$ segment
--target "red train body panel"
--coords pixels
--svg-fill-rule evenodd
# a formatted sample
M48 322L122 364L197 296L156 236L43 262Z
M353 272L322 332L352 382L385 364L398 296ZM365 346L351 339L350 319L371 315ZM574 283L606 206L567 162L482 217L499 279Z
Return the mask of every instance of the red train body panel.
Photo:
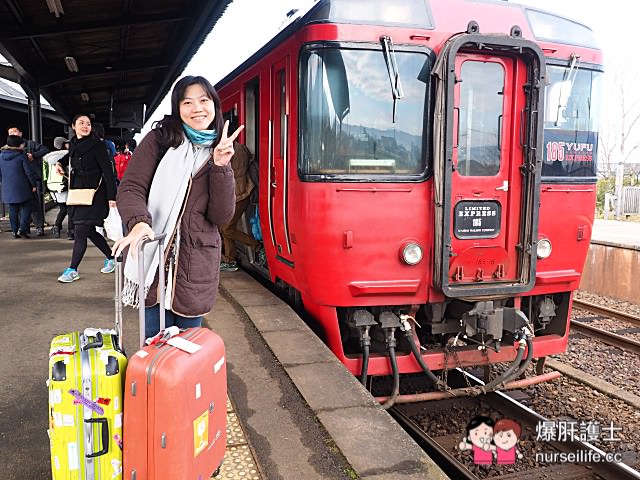
M348 369L362 377L512 361L517 371L532 360L566 350L572 291L578 287L589 244L594 216L601 55L588 28L564 18L510 3L445 0L373 1L363 10L352 0L320 0L217 85L226 119L245 125L244 140L259 160L259 196L249 213L259 212L267 263L260 265L248 250L244 262L282 288L293 304L309 314L327 344Z

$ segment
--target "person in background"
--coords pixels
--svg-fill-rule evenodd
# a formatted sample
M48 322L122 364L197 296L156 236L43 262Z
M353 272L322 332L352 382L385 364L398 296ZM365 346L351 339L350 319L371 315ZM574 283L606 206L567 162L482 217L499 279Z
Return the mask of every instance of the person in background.
M2 202L9 205L11 229L15 238L29 238L29 227L32 198L32 193L36 191L37 178L31 166L25 151L25 142L20 136L10 135L7 138L7 144L0 149L0 181L2 185Z
M223 239L224 249L220 271L237 271L238 267L236 259L236 250L235 241L238 241L252 248L257 252L261 245L261 243L246 233L237 228L237 224L249 205L251 193L255 186L253 182L248 175L248 169L249 165L253 159L253 154L245 145L235 142L234 147L235 152L231 160L234 175L236 200L234 214L229 223L220 226L220 231Z
M116 207L116 187L112 164L102 141L93 132L90 118L84 114L76 114L71 125L76 135L69 141L69 154L58 161L56 167L60 175L65 175L65 171L69 166L69 189L96 189L92 205L68 205L69 216L74 226L74 244L70 266L58 277L58 281L65 283L70 283L80 278L77 269L86 251L88 238L101 250L105 256L104 265L100 272L109 274L115 270L115 261L105 238L96 231L96 226L102 226L109 212L109 207Z
M215 302L219 279L220 241L218 226L229 222L233 216L235 201L233 172L230 163L234 151L233 142L243 127L228 136L228 123L224 123L218 94L208 80L200 76L185 76L176 83L171 93L171 113L156 123L136 148L119 188L117 198L119 213L129 232L127 236L115 242L113 251L116 256L129 247L124 273L123 304L146 309L146 337L152 337L158 333L160 308L165 309L166 326L185 328L201 326L203 316L212 309ZM144 251L145 276L143 285L139 285L136 256L138 244L143 237L153 238L162 233L167 234L164 255L176 260L168 263L166 305L158 305L158 243L149 244ZM137 305L138 288L147 292L145 305Z
M32 217L36 230L36 236L44 236L44 224L43 193L44 193L42 180L43 176L43 164L42 160L45 154L49 152L48 148L32 140L25 139L25 151L30 162L31 167L37 178L36 190L32 196ZM24 138L22 128L17 125L10 125L7 129L8 135L18 136Z
M117 177L120 182L123 177L128 165L132 155L128 144L125 144L124 148L120 151L118 151L114 158L115 165Z
M110 159L113 159L116 153L116 147L114 142L110 140L105 138L105 134L104 127L102 123L94 123L92 127L94 132L100 139L104 144L107 150Z
M52 193L59 207L59 211L55 220L55 224L52 228L52 233L54 238L60 238L60 233L62 230L62 224L68 212L66 202L68 190L68 175L60 176L55 167L58 161L68 154L68 140L63 137L56 137L53 142L56 150L45 155L44 159L49 166L49 174L47 180L47 187ZM74 240L74 234L73 225L69 217L67 223L67 235L70 240Z

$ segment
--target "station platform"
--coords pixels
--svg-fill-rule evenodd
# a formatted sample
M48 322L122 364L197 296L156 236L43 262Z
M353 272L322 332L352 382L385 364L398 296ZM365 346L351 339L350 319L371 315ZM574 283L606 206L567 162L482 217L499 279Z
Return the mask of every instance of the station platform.
M640 250L640 222L621 221L596 219L594 223L592 235L592 243L621 247L625 247L631 249Z
M205 324L222 336L227 350L228 396L228 451L217 479L289 480L360 479L379 480L448 478L374 400L352 375L346 371L326 347L288 306L245 272L223 272L215 310L205 318ZM0 274L3 278L0 294L0 329L0 384L4 386L0 399L0 462L3 480L50 479L46 380L49 344L54 335L90 327L111 328L114 316L114 275L99 273L103 258L91 243L79 269L81 279L71 284L57 283L57 277L70 261L72 242L65 238L54 239L47 228L47 236L16 240L8 231L6 222L0 222ZM125 309L124 345L126 352L136 352L138 339L137 310Z
M640 291L637 287L637 279L640 274L640 222L632 222L608 220L595 220L593 229L591 242L582 274L580 289L587 292L637 304L640 304Z

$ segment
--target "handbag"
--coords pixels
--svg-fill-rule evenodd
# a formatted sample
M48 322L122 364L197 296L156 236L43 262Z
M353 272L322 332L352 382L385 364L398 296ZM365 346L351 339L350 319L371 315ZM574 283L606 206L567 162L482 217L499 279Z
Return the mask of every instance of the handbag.
M101 177L98 186L94 189L89 188L81 189L73 189L69 188L67 196L66 204L72 206L88 206L92 205L94 196L101 184L102 179ZM69 185L71 185L71 172L69 178Z

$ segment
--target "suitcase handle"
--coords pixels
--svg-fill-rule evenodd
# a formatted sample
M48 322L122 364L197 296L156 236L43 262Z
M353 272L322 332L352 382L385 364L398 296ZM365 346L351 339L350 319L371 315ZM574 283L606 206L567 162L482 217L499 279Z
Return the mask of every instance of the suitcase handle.
M144 260L143 251L145 246L149 243L158 242L158 254L159 258L158 267L158 288L160 292L159 305L159 315L160 331L164 330L166 325L165 316L165 271L164 244L166 233L155 234L153 240L147 236L143 236L138 244L138 263L139 285L144 286ZM145 343L145 327L146 323L145 312L145 301L144 288L138 288L139 333L140 348L144 347Z
M102 334L99 330L95 334L95 341L86 343L86 344L82 346L82 351L86 351L92 348L102 348L104 343ZM87 339L89 338L87 335Z
M109 449L109 431L108 422L107 418L91 418L89 419L85 419L84 421L89 424L96 423L100 424L102 428L101 430L102 448L101 450L93 453L87 453L85 458L94 458L108 453Z
M123 269L123 255L121 254L116 258L115 293L115 323L117 335L118 350L123 351L123 317L122 298L123 278L124 274ZM164 248L164 241L167 235L164 233L160 234L155 234L155 238L152 240L147 236L142 237L138 244L138 261L139 285L144 285L144 260L142 252L146 244L157 241L159 243L158 247L159 263L159 276L158 287L164 285L165 269ZM138 289L138 305L140 329L140 349L145 345L145 308L144 287ZM160 308L160 331L164 330L166 324L164 308ZM165 289L160 287L160 305L164 307L165 299Z

